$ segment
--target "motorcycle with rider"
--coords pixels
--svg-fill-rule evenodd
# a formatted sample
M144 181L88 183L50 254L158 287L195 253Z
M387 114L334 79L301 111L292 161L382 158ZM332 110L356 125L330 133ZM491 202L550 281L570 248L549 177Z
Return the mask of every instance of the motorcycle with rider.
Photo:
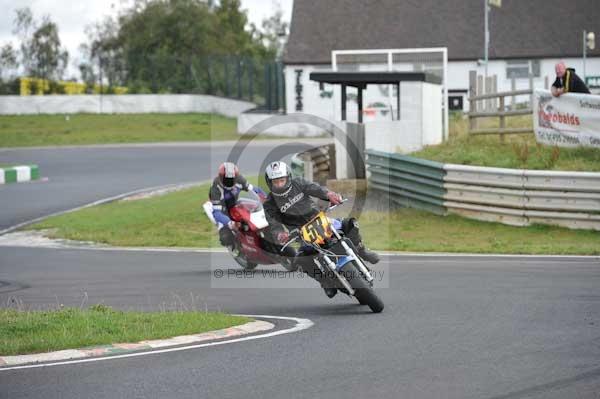
M231 162L224 162L219 166L217 175L214 179L209 191L209 199L203 205L204 212L212 223L217 227L220 242L228 251L239 265L246 270L252 270L259 264L273 264L280 263L287 271L296 271L297 267L294 263L294 253L291 248L279 254L278 248L264 238L265 231L268 225L262 204L268 195L260 188L248 183L235 164Z
M365 246L360 234L358 222L353 218L337 219L328 217L327 213L346 201L338 194L303 178L292 178L290 169L283 161L269 163L265 171L265 180L271 192L267 195L259 188L248 183L233 163L226 162L221 165L209 193L209 200L204 205L205 212L218 229L221 244L225 246L238 264L247 270L252 270L259 264L281 263L288 271L296 271L298 267L319 283L328 297L333 298L339 291L357 299L360 304L367 305L376 313L383 311L383 303L373 290L373 277L370 269L365 263L375 264L379 262L379 256ZM329 202L331 206L321 211L310 197L318 198ZM248 195L244 196L241 191L246 191ZM295 248L292 243L299 243Z
M383 311L383 303L375 294L372 288L373 280L370 269L364 261L375 264L380 260L378 254L367 248L360 234L358 222L354 218L336 219L327 217L326 213L345 202L340 195L317 184L301 178L292 178L290 168L283 162L277 161L269 164L265 171L265 179L270 191L264 205L271 236L285 251L292 241L300 241L301 245L295 255L295 263L301 267L304 272L321 284L327 296L332 298L340 291L357 298L360 303L369 305L374 312ZM330 202L331 206L326 211L319 210L311 196Z

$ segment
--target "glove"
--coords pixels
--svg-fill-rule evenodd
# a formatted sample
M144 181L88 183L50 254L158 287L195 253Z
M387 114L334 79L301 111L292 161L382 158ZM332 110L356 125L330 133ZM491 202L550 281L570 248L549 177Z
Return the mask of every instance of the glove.
M289 236L288 232L284 231L277 233L277 239L279 243L284 244L289 240Z
M259 188L255 188L255 191L262 203L264 203L265 202L267 198L267 194L261 189Z
M338 194L332 191L330 191L327 193L328 201L334 205L339 205L341 202L342 204L342 197Z
M266 193L259 187L252 187L253 191L258 195L262 197L262 196L266 197Z

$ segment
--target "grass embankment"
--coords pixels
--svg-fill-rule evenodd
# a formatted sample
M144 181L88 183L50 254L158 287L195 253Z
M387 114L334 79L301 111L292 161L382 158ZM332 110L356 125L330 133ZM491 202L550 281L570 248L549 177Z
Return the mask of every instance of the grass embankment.
M389 213L373 212L366 212L361 215L360 221L361 231L369 246L381 250L393 250L413 252L488 253L517 254L589 255L600 255L600 235L597 231L585 230L572 230L555 226L539 225L520 227L468 219L455 215L439 216L415 209L403 208Z
M417 157L445 163L507 168L517 168L543 170L585 171L600 171L600 149L590 148L561 148L542 145L537 143L534 134L506 135L504 143L498 135L486 135L468 136L468 119L463 119L460 114L453 114L450 123L450 137L448 141L440 145L427 147L410 155ZM506 118L507 127L532 127L532 116L527 116ZM489 128L498 126L498 118L485 118L480 120L480 127Z
M0 147L9 147L79 145L97 144L187 141L236 140L240 137L237 133L236 119L213 114L193 114L75 114L67 116L63 115L46 115L0 116Z
M360 215L361 229L366 242L371 248L379 250L395 250L415 252L455 252L533 254L563 254L600 255L600 237L597 232L546 226L516 227L467 219L457 216L442 217L413 209L402 209L390 212L365 212ZM96 242L118 246L191 247L219 247L216 231L205 216L201 207L202 200L207 197L208 185L158 197L135 201L121 202L103 205L52 218L33 226L34 229L54 229L53 237Z
M51 218L33 226L32 229L57 229L49 235L54 238L64 238L81 241L90 241L118 246L163 247L213 247L219 245L215 229L203 212L202 203L208 199L209 184L153 198L132 201L121 201L93 207Z
M139 312L126 312L114 310L104 305L95 305L88 309L68 308L50 311L20 311L12 309L0 309L0 355L5 356L46 352L67 349L75 349L98 345L117 343L135 343L143 340L160 339L189 334L194 334L231 327L249 322L248 318L228 315L220 313L192 312L185 311L149 313Z

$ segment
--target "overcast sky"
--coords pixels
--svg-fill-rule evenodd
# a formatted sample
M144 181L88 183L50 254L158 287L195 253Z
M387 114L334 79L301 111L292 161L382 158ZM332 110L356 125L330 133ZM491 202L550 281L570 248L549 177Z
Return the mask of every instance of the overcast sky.
M105 15L117 15L118 11L130 5L132 0L1 0L0 2L0 46L10 41L16 46L19 41L12 33L16 9L29 6L33 12L35 20L40 20L45 15L50 15L51 19L58 24L60 38L63 45L69 52L70 74L77 70L77 61L80 57L78 49L79 45L87 40L84 32L85 26L97 21L102 20ZM293 0L241 0L242 8L248 11L249 22L253 22L259 26L263 19L273 14L276 3L280 4L284 12L284 17L288 22L291 18Z

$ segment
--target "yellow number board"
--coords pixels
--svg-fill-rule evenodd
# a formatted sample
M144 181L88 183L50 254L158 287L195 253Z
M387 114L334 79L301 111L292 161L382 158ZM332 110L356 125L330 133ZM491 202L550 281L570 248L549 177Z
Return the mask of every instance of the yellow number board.
M330 222L325 213L321 211L310 221L302 227L301 231L304 241L314 244L321 245L325 243L327 239L331 238L333 234Z

